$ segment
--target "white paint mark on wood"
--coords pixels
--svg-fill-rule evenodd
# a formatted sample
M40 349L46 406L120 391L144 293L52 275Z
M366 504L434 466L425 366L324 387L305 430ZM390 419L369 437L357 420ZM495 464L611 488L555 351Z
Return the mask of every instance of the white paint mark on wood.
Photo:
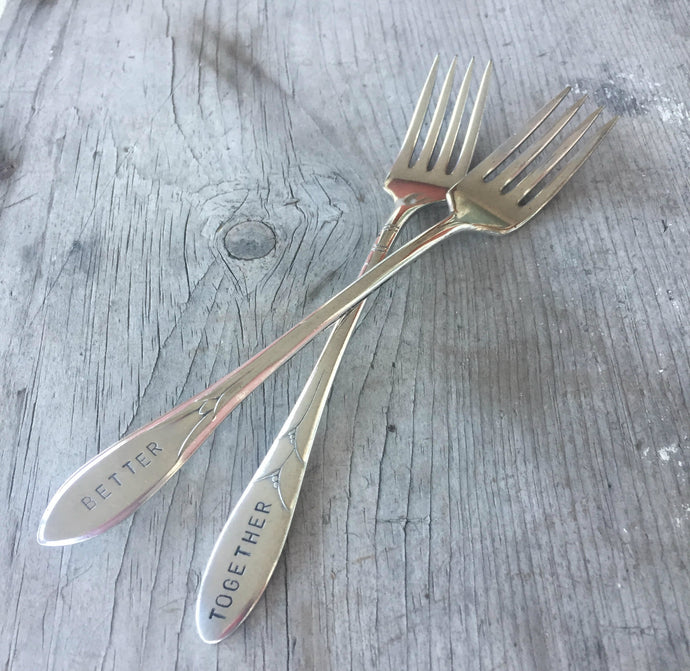
M678 452L678 446L667 446L669 447L659 448L658 453L659 457L662 461L667 462L671 459L671 454L674 454Z

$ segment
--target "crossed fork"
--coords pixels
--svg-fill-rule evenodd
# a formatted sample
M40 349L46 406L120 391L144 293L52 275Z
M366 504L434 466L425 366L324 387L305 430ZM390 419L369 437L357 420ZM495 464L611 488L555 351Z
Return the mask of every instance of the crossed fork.
M453 160L461 121L467 100L473 65L468 66L440 147L438 140L452 90L456 61L450 66L418 157L413 157L435 85L438 66L437 56L424 85L404 141L384 185L395 201L394 210L372 249L358 279L253 358L203 392L98 454L73 474L52 497L39 526L38 539L42 545L65 545L90 538L117 524L151 496L182 466L221 421L257 386L318 333L340 317L298 401L229 518L215 546L203 577L197 604L197 627L204 642L220 642L242 623L261 596L275 568L288 533L316 431L339 364L362 309L364 298L423 252L457 232L466 230L505 235L525 224L550 201L582 165L617 120L613 118L586 140L582 139L603 109L598 108L566 135L543 161L533 164L550 147L584 103L586 96L574 103L524 152L517 151L548 119L571 90L567 87L475 168L468 172L480 125L492 66L486 66L457 161ZM423 232L389 256L385 256L405 221L420 208L446 198L451 211L448 217Z

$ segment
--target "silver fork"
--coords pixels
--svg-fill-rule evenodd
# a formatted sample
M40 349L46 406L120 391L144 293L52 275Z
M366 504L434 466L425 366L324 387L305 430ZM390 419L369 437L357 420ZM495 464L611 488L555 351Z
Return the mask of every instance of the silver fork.
M39 543L46 545L64 545L79 542L98 535L124 519L161 488L201 445L230 412L280 366L323 329L344 315L388 278L380 275L373 283L361 278L325 303L278 339L234 371L211 385L205 390L100 452L71 475L53 495L41 519L37 536ZM437 161L430 171L434 178L426 182L418 160L409 173L405 170L405 161L409 162L435 80L436 62L426 84L398 164L387 181L387 187L396 199L395 213L368 260L369 265L392 241L403 220L419 207L444 197L445 185L450 185L466 171L474 144L468 141L456 168L447 176L444 164ZM453 65L444 85L438 114L431 121L436 136L450 91ZM456 134L469 82L469 72L465 79L465 94L461 90L451 126ZM476 137L483 97L475 107L478 111L470 121L469 138ZM443 150L443 158L450 155L452 133L446 133L448 140ZM429 144L423 150L427 156L433 146ZM417 186L412 194L408 191L409 184ZM330 352L342 350L334 344ZM482 85L481 96L487 88ZM347 331L339 329L341 336Z
M231 513L216 543L203 576L197 603L197 628L203 640L210 643L218 642L234 631L249 614L264 592L278 561L288 534L317 429L341 359L363 308L363 301L336 324L301 394L258 469ZM467 101L473 67L472 60L464 75L442 142L438 148L441 126L446 116L456 67L456 58L450 65L418 157L413 156L429 108L438 68L438 55L434 61L418 101L400 151L383 185L394 199L394 210L369 253L360 275L384 258L402 226L414 212L428 204L443 201L449 188L466 174L475 148L492 68L491 62L486 66L457 160L452 160L461 121ZM228 585L238 587L232 594L223 589L229 565L234 566L235 552L243 539L252 546L252 539L262 543L240 575L236 575ZM256 507L259 503L271 510L270 526L257 526L263 519Z
M543 164L529 171L530 167L566 126L584 102L584 97L566 111L524 154L516 154L519 147L524 144L554 111L570 90L566 89L544 107L523 127L449 190L447 199L452 212L446 219L431 227L378 264L364 276L374 281L378 274L386 275L451 235L463 230L500 234L507 234L519 228L536 215L558 192L591 154L615 122L616 117L607 123L587 141L580 142L602 110L594 111L562 141ZM237 521L240 532L234 539L234 546L223 541L217 544L210 562L211 570L204 576L197 605L197 625L201 636L207 643L220 640L244 619L255 601L247 597L246 591L254 588L254 572L262 561L260 554L269 549L269 556L277 557L270 547L275 525L280 529L283 517L294 502L295 489L279 500L272 488L281 488L285 477L292 477L302 469L300 459L289 456L277 471L266 470L238 505L243 515ZM286 436L285 454L292 456L294 432ZM580 149L573 157L562 163L576 146Z

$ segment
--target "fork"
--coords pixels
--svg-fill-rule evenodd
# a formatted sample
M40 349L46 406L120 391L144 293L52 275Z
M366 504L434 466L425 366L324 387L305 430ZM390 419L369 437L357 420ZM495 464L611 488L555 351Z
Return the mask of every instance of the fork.
M449 190L447 198L451 212L448 217L421 234L382 261L364 276L407 262L451 235L466 230L504 235L513 232L533 218L561 189L591 154L616 121L615 116L586 141L582 139L603 109L596 110L562 140L542 164L532 167L533 162L550 146L583 104L586 97L580 99L552 124L523 155L516 152L551 115L569 92L567 88L547 104L518 131ZM235 536L235 547L225 547L222 557L212 555L213 577L205 576L197 605L197 624L202 638L208 642L215 642L241 622L248 613L243 592L252 588L253 562L262 562L258 553L263 551L266 543L270 546L276 518L279 530L281 526L280 516L286 502L277 503L271 488L280 484L283 477L282 471L269 472L253 482L252 495L238 504L243 512L239 534ZM299 469L299 459L289 459L285 464ZM237 612L231 609L236 600L241 606ZM576 146L579 150L570 158L570 153ZM294 493L288 501L294 504ZM292 441L288 434L288 450Z
M197 628L202 640L215 644L229 635L244 621L263 594L277 564L288 534L317 429L341 359L364 306L363 301L336 324L301 394L262 462L231 513L215 545L203 576L197 602ZM453 160L461 121L467 101L474 61L468 65L442 140L439 144L441 126L446 116L457 60L453 59L445 78L419 156L414 155L424 120L428 112L437 74L439 60L438 55L434 60L417 103L401 148L384 183L384 188L394 199L394 209L371 250L359 275L384 258L402 226L414 212L429 204L443 201L449 188L466 174L475 148L492 68L491 61L486 65L457 160ZM257 541L257 550L243 572L241 586L236 574L237 588L229 599L221 596L229 565L233 565L234 553L243 538ZM269 508L274 505L268 528L261 524L262 516L256 508L259 501Z
M88 461L68 478L52 497L40 521L37 537L39 544L57 546L79 542L98 535L124 519L163 486L236 406L274 371L324 328L344 315L388 277L381 275L374 283L363 281L356 287L348 287L243 365L208 388L147 425L126 436ZM393 167L387 187L396 200L396 213L370 254L376 257L392 241L403 220L417 208L444 197L446 188L465 172L475 144L469 141L452 174L442 175L444 163L436 162L433 174L445 187L427 183L418 161L408 173L404 162L410 162L415 140L420 131L435 79L438 57L426 83L405 143L406 153L401 152L400 161ZM442 110L450 93L453 65L444 85L436 115L432 120L433 132L438 135ZM451 125L456 134L469 83L469 72L459 94ZM446 133L448 140L443 156L448 166L452 133ZM470 121L470 125L478 126L479 112ZM476 136L476 131L468 128L467 137ZM409 184L418 185L413 193L406 188ZM431 145L424 151L428 161Z

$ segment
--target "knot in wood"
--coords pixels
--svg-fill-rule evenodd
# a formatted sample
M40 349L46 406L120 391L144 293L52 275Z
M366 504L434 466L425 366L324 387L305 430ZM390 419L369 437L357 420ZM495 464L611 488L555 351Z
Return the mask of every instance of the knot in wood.
M233 226L226 232L223 241L225 249L232 258L243 260L252 260L261 258L267 255L276 247L276 237L272 228L262 221L250 220Z

